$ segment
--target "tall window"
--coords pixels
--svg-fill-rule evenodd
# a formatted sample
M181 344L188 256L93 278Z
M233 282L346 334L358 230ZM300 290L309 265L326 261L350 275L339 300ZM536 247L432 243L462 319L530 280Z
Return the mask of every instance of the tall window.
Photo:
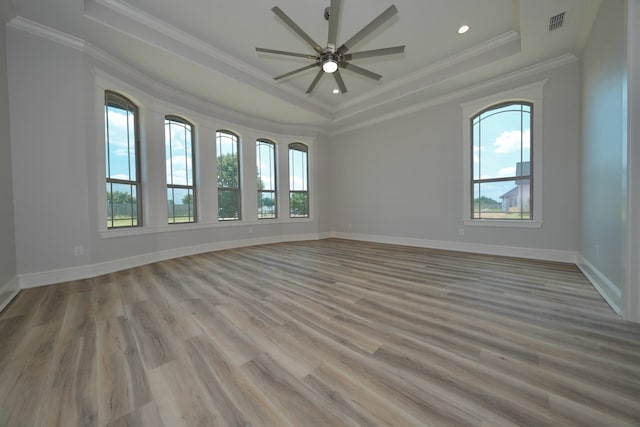
M277 201L276 178L276 149L274 143L266 140L256 140L256 147L257 175L258 219L277 218Z
M194 142L193 125L187 121L177 116L165 116L165 143L168 214L168 223L191 223L196 221L195 205L194 162Z
M221 130L216 132L217 165L218 205L218 219L222 221L240 219L240 202L241 198L240 185L240 169L239 146L239 139L237 135L229 131Z
M136 105L127 98L115 92L105 91L105 144L106 178L107 228L133 227L142 225L140 184L138 110Z
M289 190L290 188L289 198L290 218L305 217L309 217L309 203L308 180L308 147L301 143L293 143L289 145Z
M472 219L513 220L529 220L533 218L532 188L533 184L532 151L532 124L533 104L525 102L510 102L491 106L471 118L472 158Z

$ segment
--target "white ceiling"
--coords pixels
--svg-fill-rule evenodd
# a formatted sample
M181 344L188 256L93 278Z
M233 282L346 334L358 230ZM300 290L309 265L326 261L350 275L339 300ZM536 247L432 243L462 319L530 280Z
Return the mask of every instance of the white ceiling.
M170 1L144 0L13 0L15 26L39 24L83 41L85 45L127 64L156 81L213 104L250 117L288 125L314 126L328 130L351 125L467 86L565 55L580 55L601 0L342 0L338 28L338 44L344 42L393 3L398 8L398 14L352 48L350 52L402 45L406 46L405 53L353 61L358 65L384 76L378 83L346 70L341 71L349 92L335 95L330 91L337 86L331 76L324 76L311 95L304 94L317 71L312 69L276 82L272 77L306 65L310 60L255 52L255 46L311 54L312 49L269 10L277 5L322 46L326 44L328 25L322 14L331 0L192 0ZM548 32L549 17L566 11L564 27ZM472 28L466 35L458 35L456 31L464 23Z

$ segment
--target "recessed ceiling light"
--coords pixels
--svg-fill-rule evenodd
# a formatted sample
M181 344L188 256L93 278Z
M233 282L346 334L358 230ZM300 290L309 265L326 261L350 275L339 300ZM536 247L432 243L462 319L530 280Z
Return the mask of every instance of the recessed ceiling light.
M469 31L470 27L467 25L463 25L457 30L458 34L463 34Z
M340 92L340 90L336 88L337 89L333 89L332 92L334 94L339 94Z

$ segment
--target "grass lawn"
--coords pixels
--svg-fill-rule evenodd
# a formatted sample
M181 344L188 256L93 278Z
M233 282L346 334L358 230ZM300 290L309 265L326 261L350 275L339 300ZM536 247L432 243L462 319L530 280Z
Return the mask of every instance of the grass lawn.
M111 220L112 219L108 218L107 223L107 228L131 227L137 226L137 220L134 218L132 223L132 218L114 218L112 226L111 224ZM169 223L170 224L187 223L191 222L189 217L176 217L174 218L170 218L174 221Z
M498 212L481 212L479 217L475 217L478 219L522 219L527 220L531 219L529 212L525 212L521 217L521 212L504 212L500 211ZM476 211L476 215L478 214Z

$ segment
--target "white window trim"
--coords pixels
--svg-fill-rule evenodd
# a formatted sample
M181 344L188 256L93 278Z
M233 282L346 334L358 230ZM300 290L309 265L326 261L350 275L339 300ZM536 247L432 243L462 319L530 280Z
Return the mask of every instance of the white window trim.
M464 226L478 226L524 228L541 228L543 223L542 218L542 180L543 118L543 88L548 80L544 80L535 83L520 87L461 104L463 115L462 123L463 133L463 220ZM470 119L479 112L495 104L511 101L519 102L525 101L533 104L533 218L529 220L497 220L475 219L471 218L471 183L471 130Z
M281 133L242 126L154 97L147 91L124 81L98 68L94 68L95 84L96 197L95 202L98 224L97 231L100 238L106 239L197 230L208 230L241 227L248 228L281 224L312 223L316 221L316 172L315 139L309 136ZM235 221L218 221L217 216L217 195L205 194L217 189L214 163L209 162L210 157L215 155L215 149L201 145L202 138L208 141L215 137L215 131L220 129L231 130L238 135L241 148L243 139L254 140L263 138L276 143L276 156L280 153L288 160L288 145L293 142L301 142L307 146L309 155L308 173L311 210L306 218L281 217L265 221L251 215L247 215L245 199L241 205L243 219ZM107 229L105 172L104 90L111 90L130 98L138 106L140 132L141 182L143 189L143 225L139 227ZM182 116L191 122L195 129L196 170L198 174L195 178L198 201L197 213L198 223L168 224L166 212L166 170L164 165L164 118L167 114ZM288 213L288 179L285 186L282 176L288 176L288 162L277 157L278 207ZM154 141L161 138L163 142L152 154L147 139ZM241 189L244 194L243 182L247 177L241 175ZM206 188L201 185L204 181L215 186ZM152 165L151 153L157 161L163 161ZM241 161L241 174L245 166Z

